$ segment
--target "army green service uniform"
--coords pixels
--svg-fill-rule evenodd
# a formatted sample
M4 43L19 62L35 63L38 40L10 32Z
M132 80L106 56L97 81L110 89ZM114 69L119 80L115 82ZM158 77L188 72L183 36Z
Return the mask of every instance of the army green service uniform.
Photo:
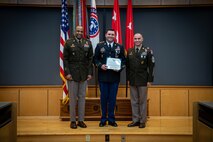
M138 52L135 47L128 50L127 55L126 67L127 69L127 78L129 82L130 86L130 92L132 111L132 118L133 122L138 123L145 123L146 121L147 114L146 110L147 100L147 82L153 82L153 70L155 62L152 50L150 48L142 46Z
M72 76L72 80L68 82L69 89L70 107L70 121L76 121L76 111L75 113L76 103L78 99L78 121L84 121L85 107L85 100L87 83L87 79L88 75L92 75L93 73L93 67L92 63L93 57L93 50L91 42L87 39L81 38L83 39L78 40L75 36L72 37L66 41L64 48L63 54L64 58L64 66L65 76L69 74Z

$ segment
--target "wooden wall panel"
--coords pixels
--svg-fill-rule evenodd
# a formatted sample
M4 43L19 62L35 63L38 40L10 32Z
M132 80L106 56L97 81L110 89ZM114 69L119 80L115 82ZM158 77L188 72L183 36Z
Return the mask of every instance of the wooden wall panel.
M17 4L17 0L1 0L0 3L15 4Z
M193 111L193 102L206 101L212 101L213 103L213 88L196 88L192 89L189 89L189 115L192 116L193 114L192 115Z
M17 115L19 115L19 89L4 88L3 90L1 87L0 92L0 102L15 102L17 107Z
M191 2L189 3L194 4L213 4L213 0L190 0Z
M96 0L96 6L99 5L104 5L105 4L105 0ZM90 5L91 1L92 0L87 0L87 4Z
M89 88L87 92L86 97L90 98L95 97L96 97L96 89L92 87L93 88ZM118 88L117 98L118 97L126 97L126 88L125 87L122 87ZM97 97L100 97L100 90L101 89L97 88ZM129 97L129 93L130 93L128 88L128 95Z
M134 6L140 6L161 7L166 5L169 6L175 6L179 7L180 5L184 6L193 5L197 5L201 6L206 5L211 5L213 4L213 0L132 0L133 7ZM15 4L20 5L24 4L31 5L48 7L49 6L54 6L61 7L61 0L0 0L0 4ZM96 0L96 5L99 6L106 6L112 8L113 4L114 4L113 0ZM123 7L127 5L127 0L119 0L119 5ZM73 4L73 0L67 0L68 6L72 6ZM87 0L87 5L89 6L91 1L92 0Z
M92 97L96 97L96 88L92 88L94 87L88 89L88 94L87 92L86 97L90 97L88 98ZM99 93L99 89L97 87L97 93Z
M95 87L89 87L88 91L86 95L86 97L93 98L91 97L96 97L96 90L97 92L97 97L100 97L100 90L101 89L97 88L97 91Z
M60 100L62 97L62 88L55 88L51 89L48 89L48 102L47 106L48 105L47 107L48 111L47 115L50 116L59 116L60 112Z
M47 4L50 5L61 5L61 0L47 0ZM69 4L69 1L66 2Z
M161 116L188 116L188 90L184 89L171 89L167 90L161 90Z
M141 5L160 5L161 4L161 0L134 0L132 1L133 5L138 5L136 6Z
M39 4L45 5L46 4L46 0L18 0L18 4L38 4L41 5Z
M118 88L117 98L118 97L126 97L126 88L125 87L123 88Z
M213 101L213 87L202 86L198 87L187 87L181 86L183 87L171 86L153 86L148 89L149 107L149 115L152 116L188 116L188 115L192 116L193 110L192 106L193 102L204 101ZM8 87L0 86L0 101L15 102L17 103L17 114L20 116L44 116L48 115L53 116L59 116L60 105L59 103L60 98L62 98L62 90L61 86L56 86L50 87L52 86L22 86ZM95 98L95 87L91 85L87 91L87 98ZM126 97L126 90L125 86L120 86L119 88L117 97L120 98ZM98 94L97 98L100 98L100 92L98 87ZM130 93L128 88L128 98L130 98Z
M31 89L23 88L25 89L20 89L20 115L23 116L47 116L47 89L43 88L29 88Z
M149 108L148 113L149 111L149 116L160 116L160 89L153 88L149 88L148 91L148 97L149 101L147 102L149 102L148 106Z
M114 5L114 1L112 0L105 0L105 5ZM127 0L119 0L119 4L120 6L123 5L127 5Z
M162 5L189 5L189 0L162 0Z

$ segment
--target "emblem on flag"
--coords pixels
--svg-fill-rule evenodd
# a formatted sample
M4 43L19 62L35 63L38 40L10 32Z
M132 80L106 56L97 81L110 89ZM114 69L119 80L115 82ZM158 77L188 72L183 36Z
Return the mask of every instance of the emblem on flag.
M99 33L100 33L99 29L99 25L97 13L96 4L95 0L91 0L90 15L90 23L89 28L90 40L92 44L93 48L93 52L95 52L95 49L97 45L99 42Z
M96 12L96 9L92 8L91 10L92 14L90 16L90 28L89 26L90 30L89 33L91 38L95 37L95 35L96 37L99 32L99 28L98 19L97 17L94 13L95 13L96 13ZM93 14L93 11L95 11L95 12L94 12Z

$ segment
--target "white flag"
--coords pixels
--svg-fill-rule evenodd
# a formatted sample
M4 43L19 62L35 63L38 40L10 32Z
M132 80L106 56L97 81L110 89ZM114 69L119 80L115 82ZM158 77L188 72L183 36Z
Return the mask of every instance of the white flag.
M90 22L89 29L90 39L92 43L93 48L93 52L94 52L96 47L99 42L99 25L97 13L96 4L95 0L91 0L90 16Z

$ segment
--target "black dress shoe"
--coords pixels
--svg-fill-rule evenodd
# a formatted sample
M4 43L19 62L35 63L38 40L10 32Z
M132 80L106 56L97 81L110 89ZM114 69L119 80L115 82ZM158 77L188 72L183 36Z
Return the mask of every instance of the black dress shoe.
M100 122L99 125L99 127L104 127L106 124L106 122Z
M82 128L86 128L88 126L82 121L78 121L78 124L77 125Z
M76 121L75 123L74 121L70 123L70 128L75 129L77 128Z
M114 127L117 127L118 126L116 122L108 122L108 125L110 125Z
M145 128L146 126L146 124L144 123L140 123L139 126L139 128Z
M131 123L126 126L130 127L139 126L140 122L131 122Z

